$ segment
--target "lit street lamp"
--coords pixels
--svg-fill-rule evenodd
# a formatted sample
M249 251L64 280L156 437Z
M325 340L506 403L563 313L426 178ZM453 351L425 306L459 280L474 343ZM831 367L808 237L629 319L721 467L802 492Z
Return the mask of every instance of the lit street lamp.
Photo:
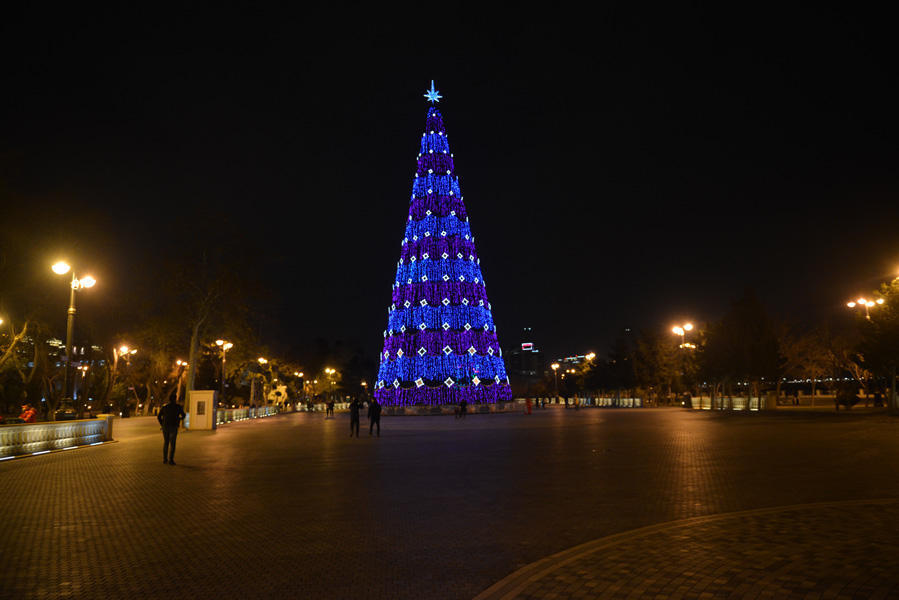
M854 301L847 302L847 307L851 308L855 308L857 306L864 307L865 311L865 318L870 321L870 316L869 309L878 305L882 305L885 302L883 298L880 298L875 301L868 300L862 297L861 297Z
M301 400L305 400L305 381L303 372L294 372L294 376L301 381L300 385L298 386L300 391Z
M175 361L179 371L178 378L178 382L176 396L176 402L180 402L181 396L181 390L183 377L184 373L184 369L189 366L188 362L179 359Z
M72 275L69 306L67 312L67 318L65 360L64 382L63 395L63 402L70 402L70 380L71 362L72 342L76 310L75 305L75 292L78 290L93 287L97 281L89 275L78 279L72 270ZM72 269L65 261L60 261L51 266L54 273L61 275L68 273Z
M675 326L672 328L672 332L677 335L680 335L682 339L680 346L681 349L696 348L695 344L693 344L686 342L686 333L692 330L694 326L692 323L686 323L681 326Z
M325 368L324 372L328 375L329 381L329 398L333 400L333 376L336 372L336 370L331 368Z
M220 403L223 407L225 405L226 397L225 391L226 355L227 350L233 347L233 343L221 339L214 341L222 350L222 364L221 387L221 399Z
M554 381L555 397L557 403L559 394L558 389L558 370L560 367L559 363L554 363L551 365L554 375Z

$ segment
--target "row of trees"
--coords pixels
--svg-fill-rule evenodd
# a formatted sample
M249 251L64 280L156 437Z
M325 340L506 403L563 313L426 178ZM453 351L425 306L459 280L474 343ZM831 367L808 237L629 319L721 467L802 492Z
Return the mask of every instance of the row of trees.
M619 337L607 357L593 360L559 381L560 393L568 396L580 393L641 397L648 403L662 403L684 393L709 395L723 407L728 397L741 396L759 399L767 392L783 393L786 382L801 382L806 391L813 394L821 381L835 392L863 389L865 393L892 391L899 355L899 283L893 282L881 287L876 296L884 300L867 320L862 314L817 327L801 329L772 319L756 296L749 292L735 302L721 319L691 332L691 344L683 345L681 337L665 332L646 332ZM542 383L538 392L551 390L554 384L551 373Z
M192 230L183 237L191 242L176 248L159 248L154 261L148 261L135 285L114 291L103 279L87 293L79 292L71 376L75 412L79 414L111 410L125 414L151 412L174 392L183 398L189 389L221 389L224 378L228 405L295 402L311 396L363 394L362 383L376 368L356 346L319 340L297 347L270 347L265 343L266 311L250 308L273 305L271 286L255 281L251 254L235 240L212 244L191 241L215 239ZM53 419L63 403L65 310L68 291L44 264L25 269L22 254L9 255L0 248L0 413L16 416L25 402L34 405L43 419ZM232 342L223 365L222 348L214 343L218 338Z

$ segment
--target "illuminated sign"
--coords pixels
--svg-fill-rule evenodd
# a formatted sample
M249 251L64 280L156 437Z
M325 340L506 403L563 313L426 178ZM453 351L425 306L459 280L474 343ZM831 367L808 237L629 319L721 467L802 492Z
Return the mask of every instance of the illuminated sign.
M521 346L521 350L524 351L533 351L533 348L534 344L532 343L522 343Z

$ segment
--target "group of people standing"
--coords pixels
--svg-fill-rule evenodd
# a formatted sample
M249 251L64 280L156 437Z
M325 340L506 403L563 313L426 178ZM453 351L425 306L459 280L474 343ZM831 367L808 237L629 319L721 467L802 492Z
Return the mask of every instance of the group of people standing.
M370 421L370 426L369 435L371 436L376 425L377 427L377 437L380 437L380 426L381 406L376 399L372 398L368 404L368 417ZM360 411L362 407L362 403L357 399L353 399L349 405L350 415L350 438L355 434L358 439L359 433Z

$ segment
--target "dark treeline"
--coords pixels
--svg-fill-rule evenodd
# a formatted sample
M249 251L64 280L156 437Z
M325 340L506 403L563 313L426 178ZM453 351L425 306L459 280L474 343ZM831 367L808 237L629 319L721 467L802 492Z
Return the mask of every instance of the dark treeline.
M28 241L9 236L0 253L0 385L0 415L17 416L23 404L32 403L42 419L53 420L63 406L72 409L79 416L111 410L125 414L147 414L175 392L182 398L188 389L222 389L222 377L226 384L225 405L299 402L328 394L347 396L364 394L377 365L352 341L314 339L285 344L282 336L269 334L278 326L285 298L278 294L276 282L261 281L254 264L265 250L248 249L243 239L219 240L215 234L219 224L207 217L200 222L187 215L179 229L183 243L142 255L140 266L116 277L102 276L113 269L102 256L89 256L81 241L69 242L53 255L30 251ZM64 397L66 312L71 274L59 277L50 271L50 257L80 256L83 264L100 265L95 288L77 291L70 388L71 407ZM218 339L232 344L223 359Z
M738 397L761 399L771 393L779 397L787 393L815 394L819 390L834 394L840 404L849 407L859 401L858 390L867 395L879 392L891 398L890 405L895 411L896 401L891 383L895 377L899 344L899 281L883 285L868 301L874 302L868 319L864 309L846 313L827 322L811 326L801 326L773 319L753 292L747 292L734 302L719 321L696 326L685 336L674 335L671 331L645 331L621 334L606 357L599 357L563 374L555 383L552 371L525 393L532 395L551 395L556 384L562 396L589 395L608 397L640 397L648 405L678 402L685 395L711 397L715 407L729 408L729 398Z

